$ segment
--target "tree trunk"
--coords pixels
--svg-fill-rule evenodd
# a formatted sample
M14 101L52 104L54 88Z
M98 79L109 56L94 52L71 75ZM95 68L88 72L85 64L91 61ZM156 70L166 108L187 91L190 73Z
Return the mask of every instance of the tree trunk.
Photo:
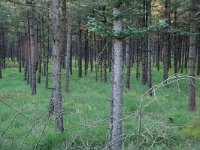
M46 27L48 28L47 31L48 35L47 36L47 47L45 51L45 65L46 63L45 72L45 88L48 89L48 85L49 73L49 67L48 69L49 65L49 57L50 43L50 26ZM48 10L48 21L50 19L49 16L50 15Z
M66 57L66 61L65 68L66 66L65 71L65 83L64 88L65 92L68 92L69 90L69 80L70 64L70 59L71 43L71 39L72 35L71 37L72 31L72 22L71 13L71 9L68 9L67 12L67 16L68 20L67 25L67 42Z
M62 29L61 36L61 43L62 47L61 52L61 65L63 69L65 66L66 58L65 53L66 55L66 44L67 40L66 42L67 38L67 20L66 13L67 15L66 10L66 0L61 0L61 31Z
M6 54L7 50L6 37L4 30L3 31L2 35L3 33L3 40L2 44L3 50L3 66L2 66L4 70L6 67Z
M36 93L36 77L35 64L36 60L35 59L35 50L34 39L34 35L33 20L33 13L31 10L29 13L29 19L30 35L30 50L31 54L30 52L31 58L31 84L32 82L31 87L32 91L32 95L35 95Z
M25 46L26 44L26 48L22 50L25 52L24 57L25 61L24 68L24 78L23 78L25 82L27 80L28 68L28 49L27 51L28 45L27 44L29 43L23 43Z
M28 31L27 30L28 34L28 38L27 49L28 63L28 77L27 84L29 84L31 88L32 84L31 69L31 57L30 42L30 23L29 12L27 12L27 19L28 17L27 21Z
M196 36L194 35L190 35L189 42L189 55L188 72L189 77L188 92L188 108L190 111L194 111L196 107L195 96L195 63L196 53L195 55L196 49ZM190 28L190 32L195 33L196 31L196 16L195 18L197 8L196 7L196 0L191 0L191 17Z
M122 56L123 52L122 39L115 38L114 40L113 38L113 51L114 49L113 57L113 66L111 84L111 89L110 89L112 93L111 94L111 107L110 114L113 115L109 117L112 118L112 119L109 125L110 125L109 130L110 128L110 149L113 150L121 150L122 148L122 102L122 70L123 60ZM119 17L114 17L116 18L113 22L113 29L115 32L121 32L122 28L122 19ZM116 16L120 16L121 12L120 11L120 7L119 5L113 8L113 15Z
M105 46L104 55L104 83L108 82L107 81L107 48L108 50L107 45L107 41L105 37L104 41L105 39L106 48Z
M166 30L164 33L164 46L163 44L164 51L163 66L164 64L163 71L163 79L164 81L168 79L168 61L169 59L168 60L169 55L168 57L169 52L168 54L169 42L169 36ZM165 0L165 8L164 17L167 18L168 18L168 10L169 12L168 4L168 0Z
M90 71L93 72L93 65L94 67L93 63L93 59L94 55L93 57L94 53L93 55L94 51L94 35L95 34L91 33L90 40L91 41L90 48L90 69L91 67Z
M78 29L78 36L77 43L78 49L77 47L78 51L78 74L79 78L82 78L82 36L81 21L81 15L79 11L78 18L78 24L79 28Z
M88 39L88 31L86 31L85 34L85 44L84 48L85 56L85 77L87 74L89 61L89 52Z
M130 51L130 39L128 38L126 38L126 88L129 89L130 89L130 80L131 66Z
M136 61L136 79L139 80L140 76L140 56L141 44L141 40L139 39L137 43L137 52L136 56L137 54L136 58L137 56Z
M147 46L148 50L148 61L147 66L148 64L147 71L147 78L149 91L149 95L152 96L152 81L151 66L151 59L152 47L152 43L151 39L152 39L151 35L148 35L148 42L147 40L148 48ZM151 22L151 4L152 0L147 0L147 26L150 26Z
M156 44L157 54L156 52L157 57L156 55L156 61L157 71L161 70L160 69L160 44L158 40L158 43Z
M200 75L200 42L199 43L198 41L200 41L200 36L199 34L197 37L197 48L198 56L197 69L197 75ZM200 23L199 22L198 27L199 25L198 32L200 32Z
M147 47L146 48L147 44L147 39L148 38L144 37L142 39L142 46L141 44L142 52L142 84L146 84L147 82L147 67L148 63L147 65L148 61L147 63L148 60ZM143 23L142 25L143 27L147 27L146 16L146 11L147 13L146 8L146 0L143 0L143 12L144 14L142 22Z
M19 42L18 55L18 65L19 73L21 73L22 65L22 44L21 35L19 38L18 44Z
M63 124L63 119L62 106L61 87L61 48L62 48L61 44L60 27L59 8L59 0L52 0L52 23L53 39L53 50L52 54L53 64L52 69L53 67L53 82L54 92L53 96L54 104L55 124L55 130L58 132L62 132L64 131Z
M178 68L177 61L177 49L178 51L177 44L178 44L177 41L177 35L175 34L173 38L173 42L174 56L174 74L176 74L178 69L177 66ZM176 29L177 25L177 9L175 6L174 19L174 26Z
M2 79L2 63L3 65L2 61L3 63L2 57L3 47L2 42L3 44L3 40L2 31L1 30L3 29L0 28L0 79Z

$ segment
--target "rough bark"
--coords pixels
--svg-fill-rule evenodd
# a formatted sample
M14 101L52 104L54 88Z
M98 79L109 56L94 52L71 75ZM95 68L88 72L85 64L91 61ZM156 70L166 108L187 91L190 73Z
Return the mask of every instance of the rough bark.
M173 38L173 42L174 56L174 73L176 74L178 69L177 66L177 52L178 54L177 50L178 52L177 43L177 35L175 34ZM177 9L175 6L174 19L174 26L176 29L177 25Z
M130 51L130 38L126 38L126 88L129 89L130 89L130 80L131 66Z
M48 32L47 39L47 47L45 51L45 65L46 63L45 72L45 88L48 89L48 85L49 73L49 68L48 70L49 64L49 57L50 43L50 28L48 25L47 34ZM48 20L49 18L49 11L48 13Z
M66 58L65 53L66 55L66 44L67 40L66 42L67 38L67 20L66 13L67 15L66 10L66 0L61 0L61 31L62 29L61 36L61 43L62 47L61 52L61 65L64 69Z
M31 58L31 84L32 82L31 87L32 91L32 95L35 95L36 93L36 77L35 64L36 60L35 62L35 50L34 39L34 35L33 20L33 12L31 11L29 11L29 20L30 36L30 50L31 54L30 52Z
M27 46L26 47L23 51L25 52L24 57L25 61L24 68L24 78L22 78L26 81L27 80L28 68L28 49L27 51L28 46L26 45L29 43L23 43Z
M190 111L194 111L196 107L195 96L195 61L196 55L195 57L196 47L196 36L194 35L190 35L189 42L189 55L188 72L189 77L188 90L188 108ZM195 18L197 8L196 7L196 0L191 0L191 17L190 28L190 32L194 33L195 31L196 33L196 16Z
M136 79L139 80L140 76L140 56L141 44L141 40L138 40L137 44L137 48L136 61Z
M22 67L22 43L21 36L18 38L21 39L17 42L19 42L18 55L18 65L19 73L21 73Z
M107 48L108 50L107 45L107 41L105 37L104 41L105 40L106 47L104 51L104 83L108 82L107 81Z
M164 64L163 71L163 79L164 81L168 79L168 59L169 61L168 56L169 58L168 53L169 55L168 51L169 47L168 48L169 42L169 35L166 30L164 33L164 40L163 47L164 51L163 66ZM165 0L165 8L164 17L167 18L168 18L168 10L169 12L168 8L169 10L168 5L168 0Z
M147 66L148 64L147 71L147 78L149 91L149 95L152 96L152 80L151 65L151 61L152 45L152 40L151 40L152 38L150 33L147 37L148 39L147 44L149 45L147 46L148 52L148 61ZM147 26L150 26L151 22L151 4L152 0L147 0Z
M198 55L198 60L197 65L198 63L197 71L197 75L200 75L200 43L197 44L198 48L197 47ZM200 41L200 36L198 36L198 40L196 41Z
M198 41L200 41L200 36L199 34L197 37L197 48L198 56L197 69L197 75L200 75L200 42L199 43ZM199 22L198 27L199 25L198 32L200 32L200 23ZM200 15L199 14L199 16L200 16Z
M113 51L114 49L113 58L113 66L111 84L111 106L110 114L113 116L110 116L112 119L109 125L110 125L110 140L109 138L110 148L112 150L121 150L122 148L122 119L121 121L122 113L122 70L123 60L122 56L123 52L122 39L118 39L117 36L114 40L113 38ZM120 32L122 29L122 20L120 17L116 17L116 18L113 22L113 30L116 32ZM121 14L120 10L120 6L118 5L113 8L113 14L114 16L118 16Z
M156 56L157 54L156 58L156 61L157 71L161 70L160 69L160 45L159 40L156 47L157 51Z
M2 68L3 62L2 64L3 61L2 56L3 48L2 44L3 42L3 38L1 28L0 31L0 79L2 79Z
M52 69L53 67L53 83L54 91L53 95L54 105L55 125L55 130L58 132L62 132L64 131L63 124L63 119L62 106L61 87L61 48L62 48L61 45L60 27L59 8L59 0L52 0L52 22L53 40L53 50L52 54L53 64Z
M78 27L79 25L78 32L77 46L78 54L78 74L79 78L82 78L82 36L81 21L81 15L79 11L78 14L79 12L78 17Z
M91 42L90 47L90 71L93 72L94 64L93 65L93 61L94 57L93 59L94 55L93 52L94 54L94 48L95 50L94 45L94 34L92 33L90 38Z
M64 88L65 92L68 92L69 88L69 80L70 64L70 56L71 46L71 42L72 26L71 11L71 9L68 9L67 12L67 16L68 20L67 25L67 42L66 57L65 72L65 81Z
M148 63L147 65L148 61L147 47L147 43L148 39L145 37L143 38L142 39L142 43L141 47L142 49L142 84L146 84L147 82L147 67ZM147 27L147 20L146 16L147 18L146 4L146 0L143 0L143 12L144 14L142 22L143 23L142 25L143 27Z
M32 79L31 74L32 76L31 71L31 57L30 42L30 25L29 12L27 12L27 16L28 20L27 18L28 33L28 38L27 51L28 55L27 53L28 57L28 77L27 84L29 84L31 88L32 84Z

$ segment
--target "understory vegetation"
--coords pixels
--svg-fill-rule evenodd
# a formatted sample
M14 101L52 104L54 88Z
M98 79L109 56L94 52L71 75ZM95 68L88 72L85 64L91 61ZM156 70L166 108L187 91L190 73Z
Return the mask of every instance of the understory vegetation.
M106 149L108 130L108 124L110 84L100 82L96 83L94 73L90 73L90 75L86 76L81 79L74 75L70 77L70 92L67 94L63 92L62 96L64 116L64 128L66 129L63 134L58 134L54 132L54 118L47 118L49 98L51 94L51 89L45 91L44 84L38 84L38 95L32 96L28 85L23 80L22 75L18 73L17 65L9 62L6 70L3 70L3 78L0 82L0 149L5 150L22 149L53 150L68 149L73 150L86 149L90 150L101 149ZM187 79L179 80L181 76L186 77L183 73L170 81L173 81L168 87L164 86L159 87L155 92L152 97L146 96L142 99L148 88L132 77L130 91L124 88L123 99L123 149L137 149L139 143L141 149L182 149L200 149L200 107L194 112L189 112L187 108ZM153 86L162 82L162 71L158 71L153 66L152 70L153 78ZM197 78L196 89L197 93L196 98L198 107L200 100L200 83ZM78 74L77 68L73 68L73 74ZM53 86L51 78L49 81L49 87ZM135 75L134 65L131 74ZM62 81L63 79L64 70L62 70ZM169 74L174 75L170 69Z

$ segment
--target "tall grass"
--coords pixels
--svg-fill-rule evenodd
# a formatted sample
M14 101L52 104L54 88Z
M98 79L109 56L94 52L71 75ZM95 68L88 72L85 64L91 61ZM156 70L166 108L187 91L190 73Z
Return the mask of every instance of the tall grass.
M73 76L70 77L70 90L68 94L62 92L64 119L64 124L65 132L61 135L57 135L54 131L54 122L52 117L49 121L47 118L48 103L50 99L51 90L45 90L44 85L44 76L41 83L37 85L37 95L31 97L30 87L23 79L23 73L19 74L15 65L9 64L10 67L3 71L3 78L0 82L0 149L4 150L23 149L55 150L66 149L106 149L107 140L109 105L109 81L105 84L99 81L97 84L95 81L95 76L92 72L80 79L78 77L77 69L73 67ZM169 87L163 87L157 90L155 97L145 97L141 107L148 106L142 111L141 138L141 149L200 149L199 139L200 127L199 114L200 110L199 101L200 103L199 80L196 85L197 89L197 111L193 113L187 111L187 80L181 80L169 85ZM148 88L135 79L135 67L133 66L131 74L131 90L124 89L123 96L123 149L130 149L137 148L138 125L138 115L137 111L141 103L142 97ZM162 81L162 71L157 71L153 67L153 85ZM62 70L62 82L64 79L64 70ZM50 87L52 87L52 81L50 77ZM171 76L173 71L170 71Z

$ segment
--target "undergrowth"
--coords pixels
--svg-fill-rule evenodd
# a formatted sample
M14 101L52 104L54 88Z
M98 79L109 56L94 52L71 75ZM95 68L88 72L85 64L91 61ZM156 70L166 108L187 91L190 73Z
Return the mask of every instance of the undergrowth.
M62 92L64 119L64 126L65 130L63 134L56 134L54 131L54 119L47 120L48 101L50 100L51 90L45 90L44 85L44 77L42 77L42 83L37 85L37 96L31 96L30 86L23 80L23 73L19 74L15 64L9 63L9 68L3 71L3 78L0 82L0 149L5 150L31 149L46 150L75 149L73 150L86 149L90 150L106 149L108 130L109 98L109 81L105 84L100 81L96 83L94 74L90 73L81 79L78 78L77 68L73 68L73 76L70 77L70 90L68 94ZM200 122L199 118L200 108L199 104L200 100L200 93L197 92L197 111L192 113L187 110L187 80L180 80L169 85L169 87L162 87L158 89L153 97L146 96L143 100L142 107L141 104L142 97L148 88L135 79L135 68L133 68L131 74L131 90L124 89L123 96L123 149L137 149L138 131L139 124L138 121L138 110L139 106L143 108L141 115L141 122L140 145L141 149L150 149L154 150L169 149L200 149ZM153 68L153 85L162 82L162 71L157 71ZM64 79L64 69L62 72L62 82ZM198 92L199 90L199 80L196 86ZM49 87L52 87L52 80L51 77ZM172 74L172 69L169 73Z

